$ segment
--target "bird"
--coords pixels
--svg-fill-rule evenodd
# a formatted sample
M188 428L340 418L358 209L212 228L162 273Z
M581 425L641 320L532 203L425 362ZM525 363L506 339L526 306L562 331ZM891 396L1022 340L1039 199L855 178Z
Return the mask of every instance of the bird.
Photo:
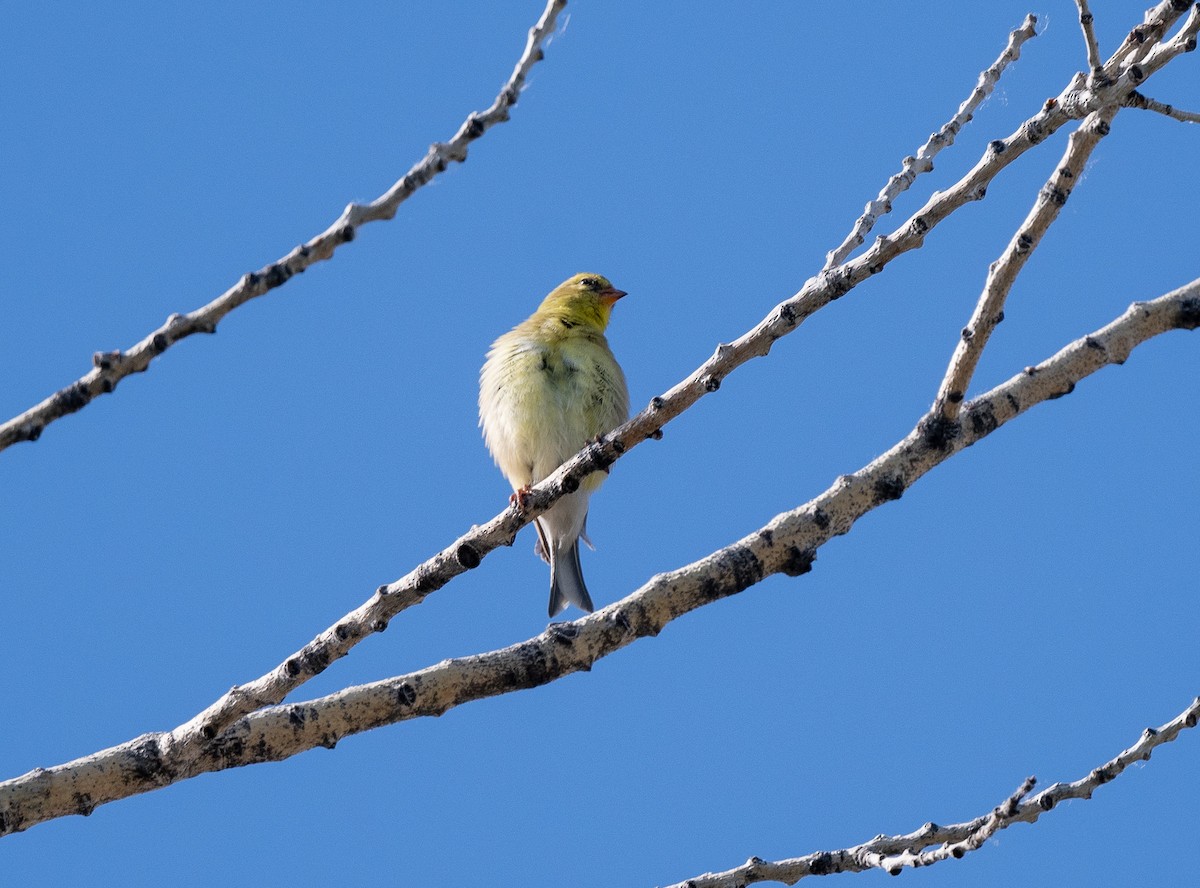
M514 491L511 499L520 504L522 495L584 447L628 419L629 399L625 377L604 336L614 304L627 294L598 273L578 273L554 288L530 317L493 342L480 373L479 422L487 449ZM581 572L579 540L594 548L586 532L589 498L603 482L606 472L594 472L583 479L576 491L564 495L534 521L539 536L535 550L550 566L549 617L554 617L571 604L589 613L595 609Z

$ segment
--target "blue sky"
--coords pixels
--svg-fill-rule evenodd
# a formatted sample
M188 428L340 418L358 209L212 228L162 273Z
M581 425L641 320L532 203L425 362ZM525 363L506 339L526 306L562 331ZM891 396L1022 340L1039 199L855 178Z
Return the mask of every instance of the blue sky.
M1085 63L1073 4L858 4L689 4L576 1L508 123L489 132L458 165L325 263L227 318L216 336L185 340L116 392L0 455L0 608L7 676L0 689L0 779L183 723L233 684L258 676L390 581L504 507L508 491L475 428L476 378L486 347L572 272L600 271L626 291L609 333L639 408L802 286L897 165L949 117L1028 11L1043 29L936 169L896 206L896 223L974 164L987 142L1010 132ZM279 763L208 775L2 840L0 873L21 885L323 885L660 885L746 860L798 855L977 816L1034 773L1046 784L1080 777L1183 709L1197 693L1197 333L1163 336L944 465L822 549L811 575L770 579L549 687L467 705L438 719L391 726ZM93 351L129 347L174 312L191 310L326 227L349 201L372 199L497 93L542 7L537 1L499 4L128 4L70 12L29 4L10 11L0 43L3 352L0 420L16 414L87 371ZM1062 153L1065 129L881 274L820 313L619 464L593 503L584 572L603 605L802 504L903 437L929 404L986 274ZM1199 128L1126 110L1017 284L972 389L988 388L1144 300L1194 279ZM902 876L928 886L1171 884L1192 871L1200 737L1188 734L1095 795L1003 832L976 855ZM528 531L299 691L298 700L522 640L544 629L547 576ZM1200 110L1196 56L1179 59L1144 89L1160 100ZM1143 13L1137 2L1095 9L1105 57Z

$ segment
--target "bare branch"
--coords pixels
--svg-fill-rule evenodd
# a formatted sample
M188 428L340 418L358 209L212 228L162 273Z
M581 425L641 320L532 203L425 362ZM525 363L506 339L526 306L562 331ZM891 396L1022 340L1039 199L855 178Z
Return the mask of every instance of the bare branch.
M931 413L893 448L856 473L839 478L828 490L799 508L779 515L754 533L687 566L655 577L626 598L576 621L552 625L538 636L504 649L442 662L414 673L344 690L318 699L262 709L240 719L208 743L181 727L174 732L149 734L84 758L0 783L0 836L67 814L89 813L97 805L149 791L202 773L286 758L316 746L333 746L342 737L403 720L439 715L463 703L545 684L570 673L588 670L595 661L644 637L657 635L667 623L697 608L741 591L777 572L796 577L810 570L820 545L848 531L862 515L898 497L922 475L1037 404L1069 393L1078 381L1109 364L1121 364L1137 345L1168 330L1200 327L1200 283L1199 279L1152 302L1135 303L1119 318L964 406L961 423L948 423ZM1082 789L1070 783L1042 792L1043 808ZM1028 819L1024 804L1018 819Z
M955 419L979 360L992 332L1004 316L1003 307L1017 277L1068 199L1093 150L1108 131L1118 108L1112 106L1091 114L1070 137L1063 157L1049 180L1039 193L1034 205L999 259L990 266L985 285L968 325L964 327L935 400L934 410L950 421Z
M707 394L717 391L725 377L750 359L767 355L774 342L798 328L811 315L884 269L895 257L921 246L927 233L962 205L983 198L992 179L1012 162L1070 121L1100 108L1114 106L1130 87L1126 78L1092 90L1077 78L1007 138L993 141L973 169L946 191L934 194L921 209L887 236L880 237L859 257L807 281L799 292L776 307L755 327L731 343L721 343L712 356L672 389L652 399L649 406L597 443L586 448L537 485L523 499L523 512L514 504L484 524L475 527L403 577L378 588L375 595L263 676L232 689L174 734L180 743L206 742L243 715L284 700L286 696L373 633L386 629L391 619L474 566L496 548L512 544L518 531L594 472L610 468L620 457L647 439L660 438L663 427Z
M1168 104L1163 103L1148 97L1135 90L1124 99L1123 106L1153 111L1179 121L1191 123L1200 123L1200 113L1180 110Z
M979 849L989 838L1015 820L1020 804L1036 784L1036 777L1030 776L1004 802L985 817L976 829L971 830L965 838L959 841L945 843L936 849L918 852L907 849L897 854L880 855L876 866L892 875L897 875L906 867L914 868L931 865L950 858L961 859L965 854Z
M1162 39L1166 32L1192 4L1175 0L1163 0L1145 13L1143 23L1133 28L1117 50L1103 66L1104 78L1111 80L1123 69L1136 64Z
M973 117L974 112L991 93L1006 67L1020 56L1020 49L1024 42L1038 34L1035 29L1037 18L1028 14L1022 25L1010 33L1008 45L990 67L981 72L974 90L960 106L956 114L926 141L915 157L905 157L901 171L891 177L875 199L867 204L862 215L857 220L852 231L838 248L828 253L823 272L827 272L844 262L853 250L861 245L880 217L891 212L892 202L911 186L916 177L933 169L933 158L944 148L952 145L957 134Z
M1089 69L1094 72L1101 70L1100 52L1094 28L1094 21L1093 16L1088 6L1087 0L1076 0L1079 15L1079 19L1085 41Z
M556 19L568 0L549 0L539 20L529 32L525 49L492 105L483 112L472 112L448 142L433 144L426 155L382 195L368 204L350 204L329 228L275 262L245 276L211 303L186 314L172 314L165 323L127 350L95 353L92 371L21 414L0 425L0 451L20 441L36 441L49 423L80 410L99 395L112 392L120 381L129 375L146 371L154 359L178 341L197 333L215 333L218 324L230 311L278 287L316 263L331 258L339 246L352 240L361 224L393 218L400 204L449 166L449 162L465 162L469 145L493 126L509 119L509 109L516 104L530 69L543 58L542 45L554 31Z
M791 885L808 876L818 876L880 868L895 876L906 866L924 866L952 857L960 858L968 851L975 850L995 832L1017 822L1033 823L1063 799L1089 799L1097 787L1114 779L1135 761L1148 760L1154 748L1177 738L1181 731L1195 726L1200 715L1199 696L1186 710L1158 729L1147 728L1137 743L1074 783L1053 785L1029 800L1024 798L1032 787L1033 778L1029 778L1006 802L989 814L967 822L946 826L928 823L920 829L906 835L880 836L860 845L840 850L815 852L802 857L772 862L753 857L741 866L719 873L706 873L676 884L673 888L739 888L756 882L773 881ZM934 852L919 852L934 845L941 845Z

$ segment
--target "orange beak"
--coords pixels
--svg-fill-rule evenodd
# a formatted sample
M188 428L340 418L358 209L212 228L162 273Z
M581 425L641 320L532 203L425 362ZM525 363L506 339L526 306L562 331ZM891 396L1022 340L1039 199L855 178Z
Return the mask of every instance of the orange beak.
M600 296L603 302L610 307L618 300L627 295L626 291L613 288L608 289L600 292Z

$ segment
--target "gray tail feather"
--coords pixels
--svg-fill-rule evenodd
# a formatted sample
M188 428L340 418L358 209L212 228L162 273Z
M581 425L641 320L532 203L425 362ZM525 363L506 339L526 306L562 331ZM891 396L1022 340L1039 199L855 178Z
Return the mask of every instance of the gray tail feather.
M577 539L566 552L557 551L551 565L551 586L548 613L551 618L555 616L571 604L589 613L595 609L587 589L582 574L579 555L579 543Z

